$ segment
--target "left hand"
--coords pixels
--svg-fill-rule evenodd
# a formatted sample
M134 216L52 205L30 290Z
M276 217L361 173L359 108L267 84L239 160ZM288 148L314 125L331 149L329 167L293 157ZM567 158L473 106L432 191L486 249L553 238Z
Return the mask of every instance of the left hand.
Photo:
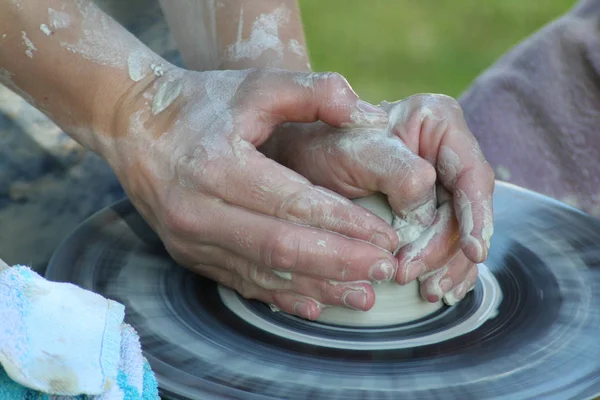
M386 129L355 127L339 129L321 123L284 125L265 149L270 156L309 179L313 184L325 187L349 198L363 197L378 191L386 194L395 214L408 224L424 230L417 240L401 248L398 254L399 264L395 280L402 285L417 278L421 279L421 293L425 299L434 302L444 297L447 303L453 303L463 298L474 285L477 277L477 264L487 259L490 238L493 232L492 197L494 186L494 173L481 152L463 117L462 111L456 100L446 96L422 94L394 103L384 103L380 106L390 114L390 123ZM438 204L435 198L436 179L438 184Z

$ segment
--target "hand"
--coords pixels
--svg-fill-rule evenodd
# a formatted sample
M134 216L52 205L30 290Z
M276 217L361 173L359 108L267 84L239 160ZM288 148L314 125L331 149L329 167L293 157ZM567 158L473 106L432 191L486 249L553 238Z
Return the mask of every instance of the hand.
M458 103L449 97L436 95L417 95L400 102L381 105L391 115L388 129L370 128L337 129L322 123L308 124L288 124L280 128L264 147L266 152L280 162L306 177L313 183L330 189L348 198L362 197L378 191L386 194L397 217L396 224L405 240L399 254L399 267L395 277L397 283L404 284L420 277L422 297L434 302L442 297L451 304L463 298L476 282L477 268L475 263L485 261L493 228L491 197L494 185L494 176L464 120Z
M318 318L322 304L344 306L366 310L372 306L374 298L370 281L390 279L398 265L391 252L399 245L396 234L386 223L339 195L311 184L307 179L266 157L256 150L271 134L276 127L288 121L309 122L320 120L338 127L348 124L387 124L387 115L379 109L360 101L343 78L337 74L294 73L278 70L188 72L171 67L161 76L141 81L128 92L116 109L113 126L122 136L107 141L102 152L113 167L132 202L161 238L172 257L181 264L236 290L243 296L273 304L284 311L311 319Z
M442 296L447 303L452 304L461 299L475 284L478 273L477 264L487 259L493 228L492 197L495 180L494 171L485 159L474 136L469 130L458 102L450 97L441 95L417 95L395 103L385 103L381 105L390 115L391 132L405 143L409 149L423 158L436 168L438 181L437 192L439 212L432 224L416 242L402 248L398 255L400 282L407 282L417 277L421 282L421 294L430 301L438 301Z

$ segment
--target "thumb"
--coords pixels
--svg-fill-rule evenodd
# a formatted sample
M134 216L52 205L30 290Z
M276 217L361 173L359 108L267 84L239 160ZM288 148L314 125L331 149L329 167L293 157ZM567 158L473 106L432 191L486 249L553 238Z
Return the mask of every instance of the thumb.
M260 89L255 91L250 104L272 123L278 125L288 122L310 122L321 121L335 127L366 126L387 126L388 117L385 111L360 99L343 76L337 73L303 73L279 70L272 70L268 72L263 72L256 83Z

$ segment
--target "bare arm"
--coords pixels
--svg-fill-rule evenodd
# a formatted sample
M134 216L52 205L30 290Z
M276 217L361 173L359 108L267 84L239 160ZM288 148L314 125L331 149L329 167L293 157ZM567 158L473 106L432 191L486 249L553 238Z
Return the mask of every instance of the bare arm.
M298 4L296 0L254 0L250 2L241 0L182 0L176 1L160 0L161 6L187 67L196 70L227 69L241 69L266 67L279 68L297 71L311 71Z
M28 101L48 115L76 140L95 151L99 151L103 140L111 135L110 116L125 92L145 76L152 75L151 64L159 65L164 61L152 52L125 29L89 1L45 0L0 0L0 81L21 95Z

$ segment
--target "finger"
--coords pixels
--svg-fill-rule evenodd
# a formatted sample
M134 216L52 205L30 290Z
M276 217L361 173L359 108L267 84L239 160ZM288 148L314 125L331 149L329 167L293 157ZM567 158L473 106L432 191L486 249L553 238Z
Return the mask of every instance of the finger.
M474 264L467 258L460 249L456 254L445 266L438 270L429 272L419 277L421 294L423 298L430 302L437 302L459 285L464 281L470 269Z
M201 196L186 197L178 203L176 212L171 212L163 218L169 232L177 232L176 236L168 237L170 251L183 253L191 261L204 265L202 254L191 247L190 243L209 244L225 248L258 265L284 272L299 273L321 279L329 279L337 281L383 281L391 279L395 273L397 261L391 253L366 242L349 238L327 231L308 227L254 213L223 202L203 202L203 207L198 207Z
M477 279L479 270L477 264L471 264L469 269L465 278L461 283L456 286L449 292L444 295L444 302L450 306L454 305L463 299L466 295L469 292L474 289Z
M254 120L257 112L267 124L278 125L288 122L314 122L319 120L336 127L361 125L386 127L388 120L387 114L382 109L361 100L343 76L337 73L306 73L278 70L258 70L249 74L246 82L241 108L247 110L241 116L240 121L250 122L247 117Z
M380 192L387 195L389 203L396 214L408 223L415 225L429 226L433 218L436 206L433 188L436 180L436 172L430 163L416 155L397 137L389 135L382 130L364 129L355 129L338 136L331 136L326 153L340 164L341 170L352 171L351 179L355 187L364 188L374 192Z
M247 157L244 164L235 163L212 174L208 180L208 184L202 189L218 198L252 211L296 223L336 232L345 236L370 242L390 252L395 250L398 245L397 235L389 224L343 197L329 190L313 185L300 175L286 168L252 149L253 154ZM231 191L231 187L239 189ZM202 179L207 180L206 174ZM202 181L198 175L198 182ZM220 184L227 181L227 185Z
M487 258L493 233L493 214L492 195L485 192L478 192L468 185L457 184L457 188L454 198L454 205L460 222L461 244L464 251L473 262L483 262ZM462 181L474 181L467 177Z
M451 257L455 254L458 249L458 225L452 209L450 203L444 203L439 207L432 225L424 231L418 239L400 249L398 256L398 268L396 276L396 281L401 284L405 284L428 272L437 270L447 263Z
M221 268L209 265L196 265L194 271L238 292L243 297L247 299L255 299L271 305L275 305L277 309L281 310L289 314L296 315L302 318L313 320L318 319L322 307L318 302L313 299L292 293L287 292L271 291L260 287L242 278L240 275Z
M374 305L374 295L372 285L368 282L352 282L346 283L328 280L319 279L299 274L267 269L224 249L213 246L205 246L202 250L207 264L220 267L238 275L262 289L293 292L316 300L322 304L333 306L341 306L353 309L366 311ZM190 269L196 271L195 266Z
M409 148L417 151L419 155L436 165L439 179L448 190L456 195L454 206L459 220L461 239L461 246L469 259L474 262L481 262L486 259L493 230L492 195L494 188L494 171L485 159L475 138L468 127L459 104L451 97L440 95L421 95L412 97L392 108L394 116L390 115L390 125L397 115L400 122L395 125L394 132L408 144Z

